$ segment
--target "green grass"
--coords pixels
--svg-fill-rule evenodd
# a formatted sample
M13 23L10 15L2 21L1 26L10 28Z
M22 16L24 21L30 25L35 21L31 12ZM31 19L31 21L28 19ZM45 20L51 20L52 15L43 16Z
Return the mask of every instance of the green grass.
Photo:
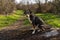
M22 24L26 25L30 25L30 23L28 19L25 19L24 23Z
M60 16L59 15L55 15L51 13L40 13L36 14L36 16L41 17L45 22L45 23L54 27L60 27ZM30 24L28 23L30 22L26 19L24 23L26 25Z
M5 16L7 15L0 15L0 28L8 26L15 23L16 21L23 17L26 18L24 16L26 15L23 15L23 11L21 10L17 10L16 12L11 14L12 15ZM41 17L45 22L46 23L55 27L60 27L60 16L59 15L55 15L50 13L40 13L36 14L36 16ZM24 20L24 25L30 25L30 24L27 18Z
M55 15L50 13L45 13L47 14L37 14L37 16L41 17L45 22L46 23L55 27L60 27L60 16L59 15Z
M11 14L12 15L6 15L8 16L4 15L0 15L0 28L3 27L7 26L12 24L22 17L23 13L22 15L23 11L21 10L19 11L18 9L16 12Z

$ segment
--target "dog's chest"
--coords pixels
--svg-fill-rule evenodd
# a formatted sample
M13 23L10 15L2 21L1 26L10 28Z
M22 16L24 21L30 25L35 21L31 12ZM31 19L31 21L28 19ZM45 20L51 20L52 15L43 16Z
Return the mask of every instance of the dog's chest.
M30 22L31 24L34 19L35 19L34 16L30 15L29 14L28 19Z
M31 21L35 20L35 17L32 15L30 15L30 19Z
M32 22L29 14L28 19L31 24Z

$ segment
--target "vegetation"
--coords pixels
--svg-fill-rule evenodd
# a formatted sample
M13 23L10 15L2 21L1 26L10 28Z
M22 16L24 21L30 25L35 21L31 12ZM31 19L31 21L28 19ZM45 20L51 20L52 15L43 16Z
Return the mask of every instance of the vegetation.
M39 1L41 0L35 0L36 4L29 4L29 1L27 1L25 0L24 2L23 0L18 4L15 3L15 0L1 0L0 3L0 27L4 27L10 25L11 25L22 17L23 15L22 16L23 11L22 10L30 9L31 10L36 13L39 13L35 15L37 15L37 16L42 18L45 22L46 23L55 27L56 25L56 27L60 27L60 16L59 15L55 15L55 13L58 14L60 14L60 1L58 0L54 0L51 2L52 1L48 2L48 0L45 0L45 3L43 4ZM25 19L24 24L25 25L30 25L29 21L27 20L29 19ZM26 1L27 3L27 5L25 5L25 2ZM13 11L15 11L16 9L17 11L13 13ZM1 14L2 14L2 15L1 16ZM3 16L3 14L4 14L4 15ZM8 14L9 14L9 15L8 16Z
M21 10L17 10L16 12L12 14L7 16L5 15L0 15L0 28L3 27L10 25L11 25L21 18L23 15L22 13L24 12ZM60 16L59 15L55 15L51 13L39 13L37 14L36 15L36 16L41 17L45 22L47 24L51 25L55 27L60 27ZM26 18L24 22L24 25L30 25L30 24L27 18Z
M0 0L0 14L5 14L5 15L13 12L16 8L15 9L15 4L14 0Z
M60 16L59 15L55 15L50 13L40 13L36 14L36 16L41 17L45 22L45 23L54 27L60 27ZM26 19L24 23L25 25L29 25L29 21Z
M37 14L38 16L42 18L45 22L46 23L55 27L60 27L60 16L59 15L49 14L51 13L48 13L44 14Z
M60 38L59 34L60 36L60 0L4 0L0 0L0 39L3 40L35 40L33 39L37 40L41 40L39 39L44 40L44 39L51 40L59 40ZM33 36L32 32L34 29L33 27L32 29L32 24L30 24L29 19L28 21L27 17L25 17L24 13L23 15L24 11L26 11L27 10L27 12L25 13L28 13L30 12L28 10L29 10L33 11L31 12L30 13L35 13L36 17L37 15L38 17L43 19L43 20L47 25L51 25L52 28L53 26L53 30L51 29L47 29L43 31L41 30L43 32L36 32ZM57 26L59 28L57 31ZM56 31L55 28L54 27L56 27ZM18 1L18 3L16 2ZM44 1L44 3L42 2ZM38 39L35 39L36 38ZM51 38L53 39L50 39Z
M19 11L18 9L16 12L10 15L5 16L7 15L0 15L0 28L3 27L7 26L12 24L18 20L22 17L22 12L23 14L22 10Z

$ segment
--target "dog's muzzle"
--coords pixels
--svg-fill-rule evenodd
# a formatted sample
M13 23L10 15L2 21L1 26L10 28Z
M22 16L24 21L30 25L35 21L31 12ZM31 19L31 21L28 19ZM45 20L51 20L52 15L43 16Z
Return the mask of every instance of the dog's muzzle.
M28 13L26 16L29 17Z

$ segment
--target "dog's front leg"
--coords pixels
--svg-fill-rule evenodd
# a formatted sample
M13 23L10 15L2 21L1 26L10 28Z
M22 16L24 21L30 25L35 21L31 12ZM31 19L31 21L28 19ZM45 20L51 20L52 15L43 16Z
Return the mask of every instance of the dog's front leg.
M33 30L32 34L35 34L35 30Z
M33 26L33 30L32 34L35 34L35 30L36 32L35 26Z

